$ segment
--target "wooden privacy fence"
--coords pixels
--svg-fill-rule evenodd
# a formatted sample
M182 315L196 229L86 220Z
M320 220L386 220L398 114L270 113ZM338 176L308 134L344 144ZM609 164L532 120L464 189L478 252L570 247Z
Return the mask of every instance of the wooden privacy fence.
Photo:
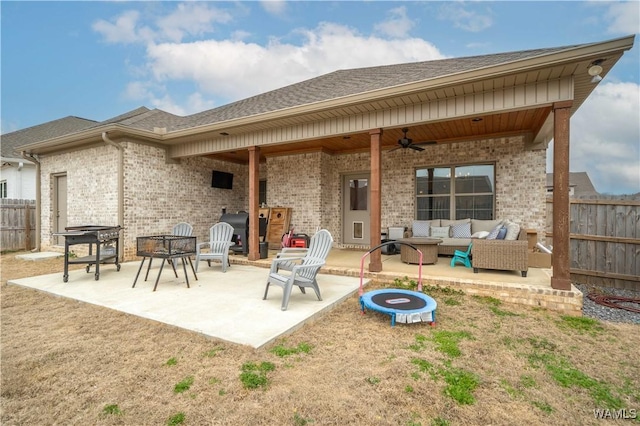
M640 200L623 197L601 197L592 199L570 199L570 271L573 282L618 288L640 290ZM553 200L547 199L546 242L552 245Z
M35 238L36 217L35 212L35 200L0 199L0 250L3 252L17 250L30 250L34 248Z

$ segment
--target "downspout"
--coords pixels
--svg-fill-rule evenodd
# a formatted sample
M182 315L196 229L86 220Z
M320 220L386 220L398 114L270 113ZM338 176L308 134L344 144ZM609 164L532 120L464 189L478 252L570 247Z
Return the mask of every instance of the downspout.
M108 138L107 132L102 132L102 138L105 143L114 147L118 150L118 162L117 169L118 181L117 186L118 198L117 225L124 227L124 148L119 144ZM124 244L120 242L118 257L123 260Z
M34 249L30 250L33 252L39 252L41 249L41 238L40 234L41 230L41 174L40 176L41 169L41 165L34 154L27 153L23 150L21 154L23 158L29 161L34 163L36 166L36 188L35 225L36 228Z

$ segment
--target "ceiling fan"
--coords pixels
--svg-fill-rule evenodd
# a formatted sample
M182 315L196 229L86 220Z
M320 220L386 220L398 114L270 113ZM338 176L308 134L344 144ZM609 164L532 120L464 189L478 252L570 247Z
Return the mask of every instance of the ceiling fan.
M413 143L412 139L407 137L408 128L403 128L402 131L404 134L402 138L398 140L398 146L390 150L389 152L402 148L403 149L409 148L418 151L424 151L424 148L420 147L423 145L432 145L438 143L435 141L428 141Z

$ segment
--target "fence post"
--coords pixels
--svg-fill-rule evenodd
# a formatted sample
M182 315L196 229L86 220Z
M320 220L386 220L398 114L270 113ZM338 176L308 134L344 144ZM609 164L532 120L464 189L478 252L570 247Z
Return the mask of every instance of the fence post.
M31 227L30 223L31 207L29 204L25 204L25 238L25 243L26 249L27 251L31 250Z

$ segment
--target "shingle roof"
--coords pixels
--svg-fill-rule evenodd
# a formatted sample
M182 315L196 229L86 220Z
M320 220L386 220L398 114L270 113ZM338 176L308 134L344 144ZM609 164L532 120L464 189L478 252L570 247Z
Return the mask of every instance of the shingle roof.
M91 127L97 124L96 121L73 116L69 116L64 118L59 119L13 132L4 134L0 136L1 148L1 153L2 157L16 157L17 153L13 151L18 147L30 143L53 138L71 133Z
M589 177L587 172L569 172L569 186L574 188L574 197L599 195L598 193L593 185L591 180ZM549 188L553 188L553 173L547 173L546 180L546 186Z
M167 127L167 131L172 131L234 119L338 98L420 81L512 62L549 54L572 48L577 46L562 46L564 47L547 48L468 57L352 69L336 71L248 98L210 110L183 117L174 116L172 120L163 123L162 127ZM149 119L132 124L132 127L150 130L154 127Z

